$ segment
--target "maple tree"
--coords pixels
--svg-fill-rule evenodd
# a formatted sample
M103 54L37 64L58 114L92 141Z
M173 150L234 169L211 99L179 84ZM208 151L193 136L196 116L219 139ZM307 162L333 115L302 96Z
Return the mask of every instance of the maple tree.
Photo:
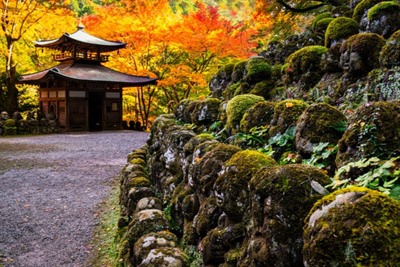
M2 0L0 3L1 12L0 25L1 40L0 45L0 51L2 54L0 65L4 70L2 73L0 83L0 110L5 110L11 113L18 110L18 90L16 84L18 78L17 63L15 59L16 51L23 49L22 46L32 42L26 37L33 34L36 30L40 30L40 22L46 19L48 14L60 16L65 16L65 3L58 1L43 1L33 0L29 1L9 0Z
M153 101L153 106L164 106L163 112L171 112L181 100L189 97L204 96L208 94L207 82L210 75L216 71L217 64L232 57L239 58L246 58L250 56L255 45L249 41L251 36L254 32L249 28L244 28L242 23L233 22L221 16L217 7L198 3L193 6L193 10L187 14L174 12L168 0L157 0L145 1L141 0L131 1L125 0L115 4L98 7L93 15L86 16L82 20L87 30L100 37L121 40L127 43L127 48L120 51L118 57L112 57L109 66L131 74L146 75L159 78L158 87L150 90L141 88L136 90L125 90L135 97L137 106L141 102L141 106L134 108L147 119L151 113L151 106L145 101ZM137 98L141 95L141 100L148 99L143 102ZM111 24L115 27L106 27ZM147 125L147 120L142 122Z

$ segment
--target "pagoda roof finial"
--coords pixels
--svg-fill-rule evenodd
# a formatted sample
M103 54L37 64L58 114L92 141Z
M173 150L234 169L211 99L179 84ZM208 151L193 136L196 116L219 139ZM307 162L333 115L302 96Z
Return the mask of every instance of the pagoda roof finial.
M77 27L77 30L83 30L85 28L83 24L81 19L79 19L79 23Z

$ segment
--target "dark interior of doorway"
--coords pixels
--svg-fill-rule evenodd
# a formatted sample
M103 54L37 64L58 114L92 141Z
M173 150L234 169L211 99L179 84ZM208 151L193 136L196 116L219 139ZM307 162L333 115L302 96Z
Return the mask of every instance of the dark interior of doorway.
M103 110L103 97L102 93L98 92L89 92L88 96L89 114L89 131L101 131L102 129L102 122L103 116L102 118Z

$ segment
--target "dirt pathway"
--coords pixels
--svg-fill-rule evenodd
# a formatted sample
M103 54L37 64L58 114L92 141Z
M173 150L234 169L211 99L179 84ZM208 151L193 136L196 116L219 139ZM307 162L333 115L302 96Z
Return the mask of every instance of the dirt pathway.
M89 244L92 237L92 233L97 223L97 216L96 207L107 195L111 188L111 184L126 162L127 154L133 150L142 146L147 139L148 134L143 132L121 131L113 132L64 134L11 138L0 138L0 263L5 267L11 266L20 267L46 267L83 266L85 260L91 252Z

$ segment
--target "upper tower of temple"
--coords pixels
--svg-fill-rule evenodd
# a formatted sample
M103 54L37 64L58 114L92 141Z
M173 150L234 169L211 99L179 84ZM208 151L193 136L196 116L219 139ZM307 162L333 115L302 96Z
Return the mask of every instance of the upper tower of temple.
M35 47L41 47L48 48L59 51L59 53L54 55L54 60L59 61L73 60L76 61L88 61L107 62L109 55L103 53L111 52L125 47L126 43L115 41L109 41L91 35L85 32L83 26L79 25L74 33L69 34L67 33L56 39L40 41L35 42Z

